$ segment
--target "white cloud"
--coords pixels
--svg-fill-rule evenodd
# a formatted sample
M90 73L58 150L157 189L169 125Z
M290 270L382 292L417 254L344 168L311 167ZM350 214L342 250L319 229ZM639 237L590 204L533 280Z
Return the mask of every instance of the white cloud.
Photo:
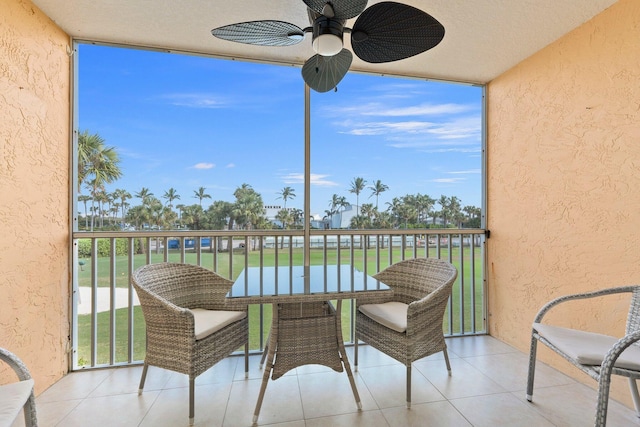
M234 163L230 163L226 165L226 168L234 168L236 165Z
M418 116L432 116L451 115L465 113L476 110L477 106L466 104L447 103L443 104L422 104L396 107L390 106L386 103L374 102L370 102L365 104L354 103L354 105L344 106L334 106L330 109L325 110L324 113L329 116L343 117L347 115L351 117L364 116L403 117Z
M478 169L470 169L472 170L454 171L449 172L447 173L454 174L480 174L482 170Z
M431 146L443 144L445 140L473 140L475 145L480 137L481 125L479 117L471 116L472 117L455 118L451 120L438 123L429 121L400 121L394 122L390 121L368 122L343 122L338 125L349 129L342 133L358 136L383 136L390 140L399 141L390 145L397 148L413 148L421 146ZM417 136L430 136L430 140L426 142L422 140L417 142L408 138Z
M465 181L467 179L463 178L435 178L437 179L433 179L432 182L439 183L444 183L453 184Z
M199 93L179 93L175 94L171 94L163 95L162 98L168 100L170 104L177 106L193 108L221 108L227 106L229 103L225 98L218 95Z
M338 186L339 184L333 181L324 179L330 175L314 174L310 174L310 184L316 186L329 187ZM300 173L291 173L282 177L284 183L289 184L304 184L304 174Z
M201 162L202 163L198 163L191 167L194 169L205 170L211 169L215 167L215 164L211 163L207 163Z
M429 122L408 121L406 122L369 122L354 126L354 128L345 132L348 134L361 136L366 135L370 136L375 135L381 135L399 133L428 133L428 129L434 126L434 124Z
M396 117L403 116L426 116L433 115L456 114L467 112L473 109L473 106L461 104L448 103L446 104L424 104L413 106L394 108L390 108L380 105L370 111L363 112L363 115Z
M444 153L449 153L447 152L456 153L480 153L481 149L476 147L472 147L458 146L459 147L445 148L432 149L428 149L418 150L421 152L433 154ZM470 157L478 157L476 156L467 156Z
M448 184L455 184L464 182L468 179L464 176L455 176L457 177L452 177L436 178L430 181L437 183ZM469 169L471 170L450 171L445 173L451 175L464 175L479 174L481 173L480 169Z

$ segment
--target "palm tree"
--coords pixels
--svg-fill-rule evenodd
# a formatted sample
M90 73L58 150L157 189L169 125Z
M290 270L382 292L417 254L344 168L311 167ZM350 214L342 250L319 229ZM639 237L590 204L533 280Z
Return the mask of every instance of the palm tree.
M464 218L464 214L462 213L462 209L461 202L459 198L455 196L451 196L449 200L450 201L449 206L449 210L451 218L455 221L457 227L460 228L460 225Z
M144 228L144 224L151 222L151 216L149 208L151 201L155 198L148 188L142 187L140 191L134 194L134 197L142 199L141 200L142 205L135 208L141 208L136 210L136 214L135 218L137 223L136 229ZM140 253L145 253L145 239L141 237L139 240L140 244L139 243Z
M374 223L373 224L375 228L382 229L387 229L392 227L393 221L392 215L388 212L378 212L374 219ZM384 249L384 236L380 242L380 247Z
M367 225L369 221L368 218L362 215L356 215L351 218L350 224L350 228L353 229L357 229L366 228ZM362 239L360 242L360 248L362 248Z
M332 218L334 214L338 212L338 209L340 205L340 196L337 194L333 194L330 202L329 205L330 208L328 212L327 212L331 218Z
M137 198L140 198L143 205L146 205L151 197L155 194L151 193L149 189L145 187L141 187L143 188L138 192L133 195Z
M171 210L173 207L172 202L175 200L179 200L180 196L174 188L170 188L170 189L166 191L162 197L167 200L167 205Z
M376 210L372 204L368 203L362 205L361 214L366 217L370 220L374 217Z
M428 217L436 201L436 200L427 195L423 195L419 193L415 196L414 203L415 201L415 206L418 212L418 221L426 223Z
M136 228L140 229L143 224L149 220L148 213L145 208L141 205L137 205L128 210L126 214L126 218L127 222L135 224ZM139 253L144 253L144 238L139 238L142 245Z
M291 217L293 222L293 226L304 225L304 221L303 220L304 216L304 212L300 209L295 208L291 210Z
M120 204L116 201L114 200L112 205L110 209L110 213L112 218L112 222L114 225L117 221L117 218L118 214L120 211Z
M393 207L392 212L399 220L398 224L400 225L404 222L404 228L407 229L409 222L414 223L418 216L418 212L415 207L414 200L414 196L407 195L401 198L393 198Z
M107 206L106 210L109 223L109 226L111 223L111 214L113 211L112 207L116 200L115 196L113 192L109 193L105 193Z
M284 209L286 209L286 204L288 199L293 199L296 197L295 192L296 191L292 188L287 186L282 189L278 194L281 196L276 199L283 199L284 203Z
M250 230L254 228L258 224L265 223L262 219L264 216L264 205L261 195L254 190L249 184L244 183L233 192L237 200L234 204L233 215L238 225L245 229ZM252 247L255 247L255 237L252 237Z
M281 222L282 226L282 229L287 229L289 228L289 224L291 220L291 216L289 212L285 209L280 209L275 216L275 219Z
M262 201L262 197L248 184L243 184L235 190L234 195L236 197L236 201L234 205L234 215L236 223L244 229L251 229L253 225L260 216L263 216L264 205Z
M85 181L89 184L91 189L89 193L93 196L108 183L111 183L121 177L122 173L118 165L120 161L118 154L113 147L105 147L104 140L99 134L91 134L86 130L79 134L78 139L78 184L79 188ZM92 220L91 230L93 230L93 215Z
M290 212L286 209L282 209L277 212L275 219L281 222L283 230L289 228L289 224L294 221ZM281 235L280 240L280 248L283 250L284 246L285 237ZM278 238L276 235L276 239Z
M372 228L373 224L373 219L377 213L377 211L371 203L366 203L362 205L361 214L365 219L364 224L364 228ZM366 235L367 248L370 248L370 243L371 235Z
M83 202L84 206L85 224L85 228L88 229L88 222L87 205L87 201L92 200L91 196L85 195L80 195L79 194L78 199L79 202Z
M336 194L333 194L329 206L330 206L330 210L328 211L331 218L333 218L333 215L340 212L340 209L346 207L348 204L345 197L344 196L340 196Z
M93 231L95 223L95 219L96 213L99 213L99 208L94 205L98 200L100 196L98 195L104 190L104 185L100 185L96 184L95 179L87 182L85 186L89 193L91 200L91 205L90 209L91 213L91 221L90 230Z
M182 218L182 213L185 207L185 205L183 204L179 204L175 206L178 210L178 220L181 220Z
M128 203L126 203L126 200L132 198L131 194L127 191L123 189L116 189L113 193L115 199L121 200L120 201L120 206L122 210L122 226L124 226L125 214L125 209L128 205Z
M367 182L361 177L355 177L351 183L351 187L349 190L350 193L354 193L356 196L356 215L360 215L359 208L359 195L361 192L365 187Z
M162 217L163 219L163 206L162 202L156 197L152 197L148 199L147 208L149 215L150 225L154 225L158 227L158 228L162 228L163 224ZM160 247L156 244L156 248Z
M480 207L473 206L469 205L464 207L463 210L467 215L466 226L472 228L480 228L480 217L482 212Z
M189 226L189 229L194 230L198 230L202 229L201 223L204 216L204 212L201 206L197 204L193 204L195 205L185 206L183 212L183 220L185 224Z
M104 204L108 202L108 198L107 194L104 190L104 187L100 187L100 189L94 194L94 198L98 203L98 213L100 221L100 227L102 228L104 225Z
M78 186L92 177L96 180L98 184L110 183L121 177L122 173L118 165L120 160L118 155L114 147L106 147L104 144L105 141L98 133L90 135L87 129L78 135Z
M374 184L374 185L369 187L372 191L372 193L370 197L375 195L376 197L376 210L378 207L378 199L380 194L388 190L389 188L387 185L382 183L381 180L377 180Z
M211 199L211 196L205 192L205 188L203 187L199 187L199 189L195 191L194 192L195 195L193 196L198 199L199 199L199 202L201 208L202 206L202 201L204 198L208 198Z
M217 200L208 208L206 212L209 220L211 229L216 230L224 230L228 226L228 222L230 217L233 205L230 202Z
M450 218L451 214L450 210L451 200L447 196L443 195L442 194L440 198L438 201L442 209L441 208L440 214L442 218L443 222L443 227L446 228L447 226L448 219Z

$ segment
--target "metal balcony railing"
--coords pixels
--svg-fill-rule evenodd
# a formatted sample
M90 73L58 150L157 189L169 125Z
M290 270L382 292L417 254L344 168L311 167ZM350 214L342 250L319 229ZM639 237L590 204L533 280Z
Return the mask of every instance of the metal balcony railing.
M303 230L255 230L251 231L172 231L74 232L74 256L72 316L73 322L73 348L72 369L139 363L145 358L145 321L129 279L135 269L146 264L160 262L178 262L196 264L210 269L234 281L244 268L258 266L283 266L304 265L305 238ZM426 230L311 230L309 238L309 265L347 265L372 275L389 265L408 258L432 257L445 259L457 266L459 272L443 323L445 336L486 334L486 291L484 273L484 231L479 229L430 229ZM249 310L250 328L250 350L261 351L266 343L271 317L271 305L252 305ZM354 304L345 300L342 312L343 337L353 343Z

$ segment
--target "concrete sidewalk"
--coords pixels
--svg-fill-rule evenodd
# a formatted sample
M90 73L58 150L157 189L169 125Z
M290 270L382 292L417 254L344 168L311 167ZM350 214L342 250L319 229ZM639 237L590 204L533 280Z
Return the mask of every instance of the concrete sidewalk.
M78 314L91 314L91 287L79 287L78 304ZM108 288L97 288L97 312L108 311L110 310L110 294L111 290ZM115 288L115 308L123 308L128 306L129 289ZM140 305L137 295L133 290L133 305Z

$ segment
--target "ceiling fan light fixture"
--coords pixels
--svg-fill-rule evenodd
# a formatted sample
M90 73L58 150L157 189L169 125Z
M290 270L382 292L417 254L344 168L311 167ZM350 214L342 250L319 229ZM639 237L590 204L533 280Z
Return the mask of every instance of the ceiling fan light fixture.
M342 51L343 45L344 22L339 20L334 19L320 14L314 21L312 32L313 33L312 46L315 52L322 56L329 57L334 56Z
M401 60L417 55L435 47L442 41L445 33L444 26L432 16L412 6L387 0L382 0L367 8L367 0L302 0L307 8L307 15L311 26L302 28L295 24L277 20L259 20L226 25L211 30L212 35L223 40L261 46L290 46L301 42L308 33L312 33L312 48L317 53L305 61L302 70L303 79L310 88L318 92L326 92L337 87L350 68L354 53L360 60L370 63L384 63ZM345 33L350 34L350 49L343 47L343 38ZM345 27L347 20L357 17L351 28Z
M319 35L313 39L312 46L315 52L320 55L325 56L333 56L337 54L342 50L343 46L343 41L341 37L337 35L329 33Z

